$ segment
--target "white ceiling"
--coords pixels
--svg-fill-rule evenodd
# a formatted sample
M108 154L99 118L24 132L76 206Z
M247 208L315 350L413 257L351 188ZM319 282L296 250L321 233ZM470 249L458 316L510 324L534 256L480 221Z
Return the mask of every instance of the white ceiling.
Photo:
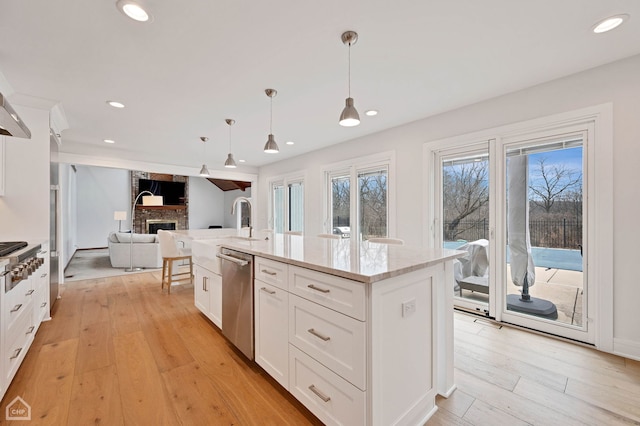
M196 167L205 161L210 169L222 169L228 148L229 133L224 118L237 119L232 131L232 149L237 159L246 159L246 166L259 166L389 128L640 53L640 0L545 0L529 1L497 0L377 0L325 1L275 0L267 1L193 0L185 1L149 0L145 3L155 19L150 24L131 21L116 9L114 0L4 0L0 18L0 70L15 91L9 99L40 98L62 104L70 127L63 132L63 152ZM337 125L347 94L347 49L339 38L344 30L357 30L360 39L352 48L352 95L363 122L352 129ZM273 104L273 132L282 152L277 154L262 153L269 129L269 99L263 92L267 87L279 90ZM595 21L623 12L632 16L622 27L600 36L590 32ZM111 98L127 105L119 111L106 105ZM379 109L377 117L365 117L366 109ZM211 138L205 147L199 139L200 135ZM106 138L117 140L112 146L101 141Z

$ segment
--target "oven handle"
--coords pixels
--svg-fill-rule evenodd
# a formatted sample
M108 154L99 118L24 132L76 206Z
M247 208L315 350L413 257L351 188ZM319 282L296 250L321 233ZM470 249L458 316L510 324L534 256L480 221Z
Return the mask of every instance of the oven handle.
M245 266L249 264L249 261L241 259L235 257L220 253L217 253L216 256L221 259L230 261L240 266Z

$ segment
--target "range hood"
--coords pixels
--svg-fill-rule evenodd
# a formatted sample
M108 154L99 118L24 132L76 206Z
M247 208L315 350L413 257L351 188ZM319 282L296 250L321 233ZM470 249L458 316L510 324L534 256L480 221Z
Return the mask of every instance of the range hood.
M31 132L8 102L6 98L0 92L0 135L10 136L31 139Z

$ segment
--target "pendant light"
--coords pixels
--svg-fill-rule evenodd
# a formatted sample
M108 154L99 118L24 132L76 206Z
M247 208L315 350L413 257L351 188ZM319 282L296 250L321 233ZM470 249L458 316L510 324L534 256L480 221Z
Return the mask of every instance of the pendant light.
M272 133L273 99L277 94L277 91L274 89L266 89L265 92L267 96L271 99L270 116L270 132L268 136L268 139L264 147L264 153L279 153L279 148Z
M351 46L357 42L358 34L353 31L347 31L342 34L341 39L344 44L348 45L349 49L348 60L348 98L346 98L346 104L340 116L339 124L346 127L350 127L358 125L360 121L359 115L354 106L354 101L350 93L350 52Z
M199 175L203 177L207 177L211 175L210 174L206 165L207 164L203 164L201 169L199 173ZM201 136L200 139L204 144L208 141L208 137ZM203 148L204 154L203 158L206 158L206 143Z
M229 128L229 153L224 165L227 168L236 168L237 166L235 161L231 152L231 125L232 127L234 123L235 125L235 120L231 119L225 119L225 122L228 124Z

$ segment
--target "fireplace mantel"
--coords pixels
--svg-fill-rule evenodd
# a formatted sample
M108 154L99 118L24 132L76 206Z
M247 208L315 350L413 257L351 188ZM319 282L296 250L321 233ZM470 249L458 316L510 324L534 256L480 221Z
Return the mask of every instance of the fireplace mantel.
M150 206L136 205L136 210L186 210L188 206L184 205L170 205L154 206Z

